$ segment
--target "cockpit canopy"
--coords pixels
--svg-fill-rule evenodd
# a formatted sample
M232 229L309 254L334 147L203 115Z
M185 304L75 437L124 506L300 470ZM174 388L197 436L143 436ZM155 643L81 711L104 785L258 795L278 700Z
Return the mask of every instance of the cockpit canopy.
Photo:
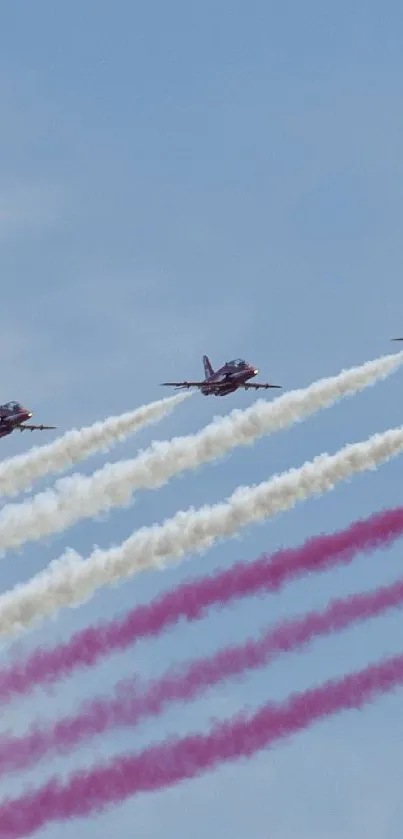
M226 363L229 366L241 368L247 367L247 363L242 359L237 358Z
M14 401L9 401L11 402L6 403L4 407L13 412L19 412L22 410L22 406L18 402Z

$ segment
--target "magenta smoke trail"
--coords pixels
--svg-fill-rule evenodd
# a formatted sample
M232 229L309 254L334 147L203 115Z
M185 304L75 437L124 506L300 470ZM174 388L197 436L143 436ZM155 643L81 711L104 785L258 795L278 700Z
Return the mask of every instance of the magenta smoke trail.
M215 768L218 764L243 757L248 757L303 729L318 721L343 710L361 708L369 702L403 683L403 654L385 660L337 680L331 680L316 688L292 695L284 703L269 703L249 718L242 715L213 727L207 735L193 735L155 745L134 756L124 756L93 770L76 773L63 783L55 777L37 791L23 795L20 799L6 801L0 808L0 839L17 839L27 836L52 821L69 819L102 812L110 805L120 803L139 792L155 791L192 778Z
M403 534L403 507L374 514L367 519L355 522L346 529L333 534L314 537L299 547L281 550L270 556L264 555L253 562L239 562L226 571L184 584L146 605L135 608L122 618L78 632L66 643L49 650L39 649L26 660L0 672L0 700L5 701L12 695L23 694L36 685L52 683L79 667L91 667L111 652L123 650L141 638L156 636L182 618L191 621L201 619L209 607L222 607L237 599L262 592L274 592L293 579L307 573L327 570L339 564L351 562L358 553L386 547Z
M229 678L243 675L245 671L263 666L280 654L296 650L318 637L339 631L356 622L375 617L388 610L403 605L403 578L391 585L331 602L324 610L309 613L303 617L281 623L270 629L257 640L250 639L238 646L227 647L212 656L185 663L178 669L172 668L163 677L148 684L146 689L141 690L137 681L121 684L114 699L100 699L83 704L79 712L74 716L65 718L48 729L36 726L27 736L0 739L0 774L9 771L25 769L31 764L51 753L61 753L70 750L91 738L117 726L135 726L141 718L159 715L170 702L191 700L203 691Z

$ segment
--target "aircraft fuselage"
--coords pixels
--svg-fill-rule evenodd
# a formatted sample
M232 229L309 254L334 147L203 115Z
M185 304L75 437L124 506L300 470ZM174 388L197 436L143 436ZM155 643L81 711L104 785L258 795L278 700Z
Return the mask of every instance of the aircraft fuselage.
M32 417L32 412L31 412L19 405L14 408L11 408L7 406L0 406L0 438L11 434L14 430L18 429L21 425Z
M214 395L223 396L236 391L241 386L247 381L255 376L258 371L251 367L237 371L230 369L226 369L225 365L223 368L217 371L207 380L205 385L200 388L202 395Z

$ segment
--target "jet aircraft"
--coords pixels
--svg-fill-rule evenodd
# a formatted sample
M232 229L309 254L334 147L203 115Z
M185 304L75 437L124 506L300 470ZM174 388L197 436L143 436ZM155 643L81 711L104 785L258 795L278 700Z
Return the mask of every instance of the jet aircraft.
M27 430L33 431L36 430L55 429L57 426L37 425L26 425L25 422L32 417L33 413L16 401L11 401L0 406L0 438L10 434L15 430L19 429L20 431Z
M265 383L250 382L249 380L258 374L259 370L242 359L237 359L227 362L218 370L214 371L208 356L204 355L203 360L205 379L201 381L163 382L162 386L170 386L181 389L187 389L192 387L199 388L201 393L205 395L225 396L241 388L246 390L251 389L259 390L257 389L281 388L282 386Z

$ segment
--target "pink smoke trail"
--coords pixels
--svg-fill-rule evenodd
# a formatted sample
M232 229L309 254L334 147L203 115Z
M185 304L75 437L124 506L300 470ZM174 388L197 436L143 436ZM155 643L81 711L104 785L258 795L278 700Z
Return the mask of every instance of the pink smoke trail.
M371 592L354 595L347 598L334 600L323 610L309 613L301 618L283 622L270 629L257 640L250 639L238 646L227 647L214 655L185 663L179 669L172 668L161 678L150 683L145 690L140 691L137 681L120 684L116 698L98 699L89 703L84 703L76 715L63 719L48 730L37 726L26 736L0 739L0 773L26 768L49 753L64 753L92 737L118 726L134 726L141 718L159 715L169 703L177 701L190 701L203 691L229 678L243 675L245 671L261 667L282 653L294 651L320 636L332 634L360 621L378 616L382 613L403 604L403 579Z
M112 651L123 650L140 639L157 635L183 618L189 621L201 619L208 608L224 606L237 599L263 592L274 592L293 579L308 573L327 570L337 565L350 563L358 553L387 547L403 534L403 507L378 513L366 519L355 522L346 529L333 534L314 537L299 547L281 550L272 555L263 555L253 562L239 562L226 571L184 584L146 605L135 608L122 618L88 628L75 634L69 641L54 648L37 650L25 661L14 664L0 673L0 701L5 701L13 695L25 693L35 686L45 683L50 684L68 675L77 668L93 666Z
M134 756L124 756L97 768L76 773L63 783L55 777L38 790L14 800L9 800L0 806L0 839L19 839L27 836L52 821L69 819L101 812L109 805L117 804L140 792L155 791L212 770L220 763L252 755L301 730L305 729L317 721L344 710L359 709L372 700L403 683L403 654L382 661L337 680L331 680L316 688L292 695L284 703L270 703L248 718L242 715L213 727L207 735L193 735L155 745Z

